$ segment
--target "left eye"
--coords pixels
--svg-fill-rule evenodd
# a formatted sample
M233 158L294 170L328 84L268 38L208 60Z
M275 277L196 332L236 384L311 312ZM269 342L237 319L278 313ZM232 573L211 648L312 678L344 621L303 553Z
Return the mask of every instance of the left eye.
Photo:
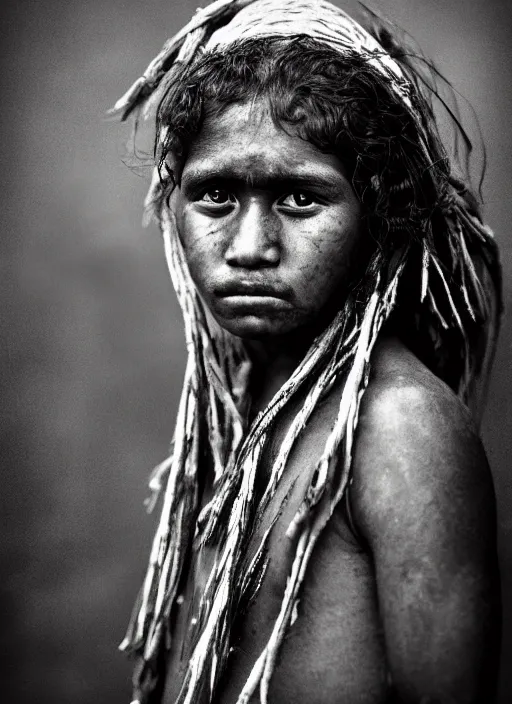
M205 202L211 204L220 205L224 205L232 200L231 194L225 189L219 189L213 188L203 193L201 200Z
M317 201L314 199L312 195L305 192L297 191L288 195L281 200L281 204L288 207L297 209L298 208L305 208L312 205L316 204Z

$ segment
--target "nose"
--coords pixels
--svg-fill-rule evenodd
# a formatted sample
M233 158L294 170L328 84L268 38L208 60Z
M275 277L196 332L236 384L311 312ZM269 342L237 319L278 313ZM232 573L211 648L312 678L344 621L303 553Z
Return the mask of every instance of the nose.
M252 269L278 266L280 259L279 226L271 212L266 209L263 203L253 201L245 206L236 219L231 225L233 229L225 255L226 262L231 266Z

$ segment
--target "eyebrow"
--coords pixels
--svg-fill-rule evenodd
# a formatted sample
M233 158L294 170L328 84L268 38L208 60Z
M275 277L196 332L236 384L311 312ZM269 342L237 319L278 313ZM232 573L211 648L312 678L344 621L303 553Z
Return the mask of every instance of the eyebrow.
M333 194L339 194L343 187L344 176L333 171L331 176L319 170L310 170L298 171L281 167L273 168L271 174L267 170L259 169L250 172L245 169L241 169L230 163L217 165L206 163L200 166L194 167L187 170L181 185L186 194L190 193L201 187L205 187L213 182L236 185L242 184L256 189L267 190L282 189L288 187L295 188L299 187L318 188Z

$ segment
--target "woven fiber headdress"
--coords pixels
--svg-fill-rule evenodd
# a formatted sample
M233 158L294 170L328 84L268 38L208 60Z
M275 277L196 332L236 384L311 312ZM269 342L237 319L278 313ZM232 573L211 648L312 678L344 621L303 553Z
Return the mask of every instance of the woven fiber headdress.
M402 283L411 260L411 248L406 242L389 257L381 247L373 253L365 275L364 286L346 300L330 325L314 342L299 367L248 429L245 421L250 363L242 342L219 327L205 308L192 280L176 228L174 215L161 194L160 170L156 168L147 201L162 228L169 268L183 314L188 357L171 456L154 471L149 485L156 495L163 492L162 512L152 548L148 570L122 648L137 657L133 701L146 704L160 688L166 650L173 647L171 613L178 597L189 551L215 544L217 554L201 599L192 638L193 647L178 703L212 702L229 657L230 637L237 609L261 586L267 563L266 547L272 526L268 528L250 564L243 560L252 528L274 496L297 438L320 402L339 378L344 380L337 418L287 536L294 538L295 553L280 612L267 645L257 659L237 702L247 702L259 687L261 702L266 702L272 672L286 631L296 618L299 591L315 544L345 491L350 478L353 444L361 398L368 383L371 353L384 323L394 314ZM168 41L143 75L110 111L124 119L132 113L151 116L170 87L204 56L223 54L233 43L262 38L306 36L342 54L357 53L371 66L408 112L417 129L418 143L428 169L433 166L436 137L431 113L420 110L419 87L402 65L371 35L339 8L322 0L218 0L195 14L189 24ZM449 177L439 190L445 237L441 258L431 228L417 234L421 256L417 302L434 352L442 350L455 335L461 349L451 384L467 403L475 394L477 378L486 376L493 353L499 309L499 266L492 234L482 222L459 179ZM292 422L269 473L262 495L256 495L255 485L263 449L279 413L299 390L308 389L304 402ZM199 512L199 463L211 462L214 472L213 499ZM474 349L467 329L471 324L479 329L479 346Z

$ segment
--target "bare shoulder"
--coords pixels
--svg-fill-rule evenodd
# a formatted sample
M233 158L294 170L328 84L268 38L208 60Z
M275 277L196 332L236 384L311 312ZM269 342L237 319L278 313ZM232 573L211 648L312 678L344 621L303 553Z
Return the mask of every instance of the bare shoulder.
M374 563L380 612L384 630L391 677L400 701L424 701L491 702L494 696L500 637L500 593L496 541L496 520L494 488L486 457L469 411L449 389L396 341L385 341L379 348L373 358L373 374L362 402L354 453L351 501L356 527L365 539Z
M494 520L494 494L492 480L484 450L470 412L450 388L428 370L418 359L396 340L387 340L377 349L373 359L371 379L361 405L354 460L354 494L356 514L365 532L380 534L386 522L399 519L402 526L409 520L416 522L427 505L430 516L441 515L463 520L474 512L492 524Z

